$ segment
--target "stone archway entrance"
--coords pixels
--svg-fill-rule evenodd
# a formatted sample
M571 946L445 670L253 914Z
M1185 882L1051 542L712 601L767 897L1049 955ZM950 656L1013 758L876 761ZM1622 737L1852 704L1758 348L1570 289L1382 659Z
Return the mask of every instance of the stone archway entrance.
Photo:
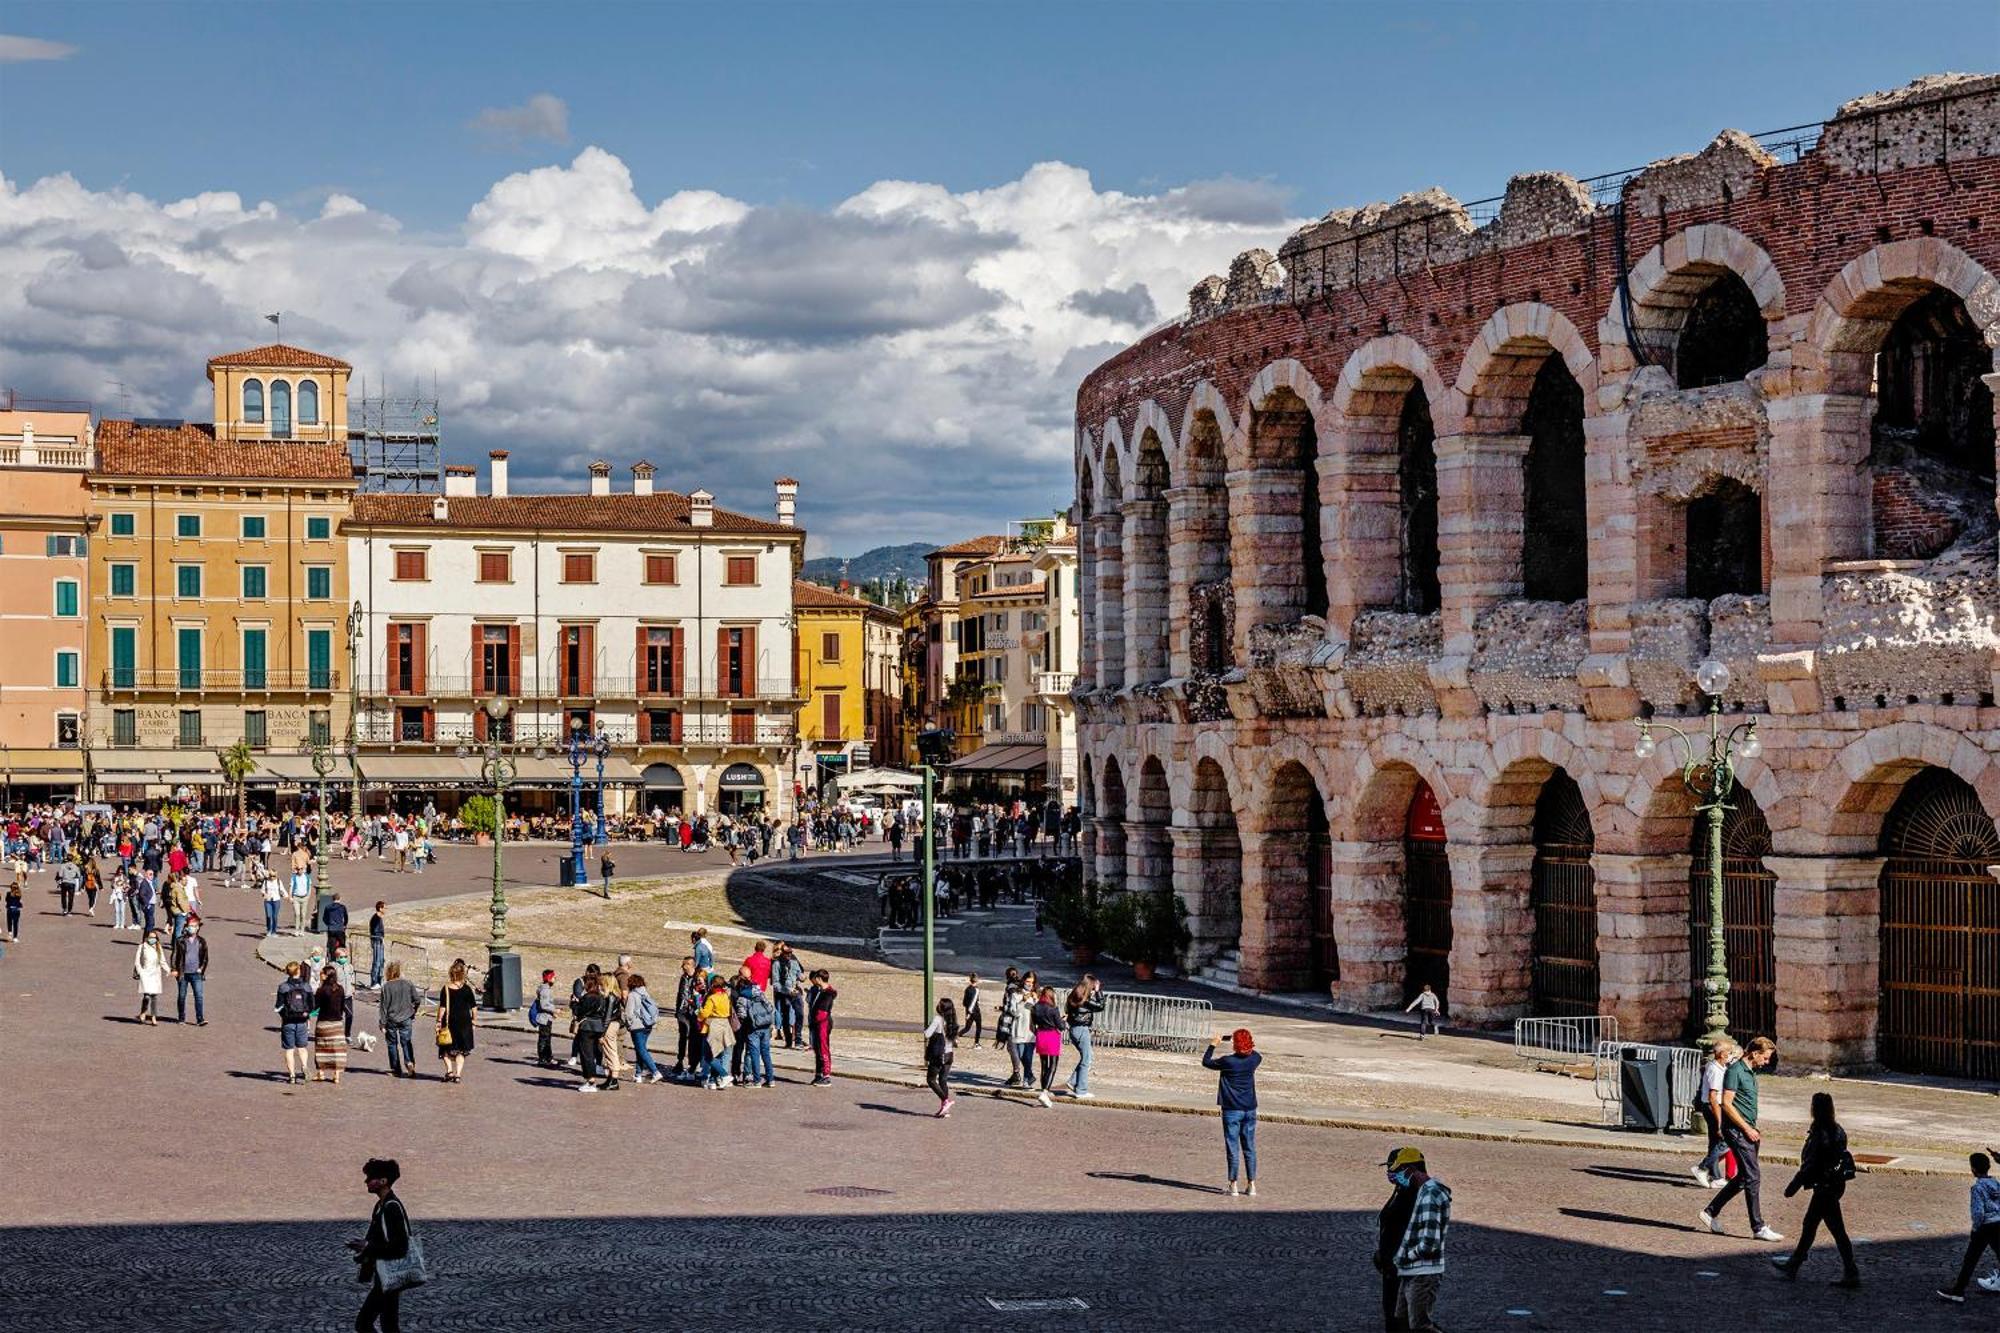
M1409 1003L1427 983L1443 1001L1448 998L1452 928L1452 885L1446 835L1437 801L1429 784L1419 780L1407 811L1404 841L1404 894L1406 937L1404 1004Z
M1595 878L1591 860L1595 842L1588 811L1576 782L1559 768L1545 782L1536 805L1530 890L1534 938L1531 968L1531 1014L1544 1017L1594 1016L1599 1013L1599 980Z

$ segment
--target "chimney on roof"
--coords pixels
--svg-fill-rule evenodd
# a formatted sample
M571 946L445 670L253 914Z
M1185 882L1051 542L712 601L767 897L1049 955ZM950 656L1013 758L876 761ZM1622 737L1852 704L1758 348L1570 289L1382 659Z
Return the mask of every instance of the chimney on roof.
M697 528L712 528L714 523L713 494L703 489L698 489L689 495L690 511L690 526Z
M490 477L489 494L495 497L505 497L508 493L508 451L496 449L489 452L490 466Z
M605 496L611 494L610 478L611 466L607 461L600 459L589 463L588 468L590 477L589 492L592 496Z
M444 495L433 496L432 509L432 520L441 523L449 521L449 501Z
M456 496L477 496L476 469L467 465L447 465L444 470L444 493L447 497Z
M776 515L778 524L788 527L796 527L796 503L799 487L797 480L789 477L781 477L774 483L776 495Z
M654 483L655 467L648 462L642 461L632 466L633 494L640 496L651 496L654 492Z

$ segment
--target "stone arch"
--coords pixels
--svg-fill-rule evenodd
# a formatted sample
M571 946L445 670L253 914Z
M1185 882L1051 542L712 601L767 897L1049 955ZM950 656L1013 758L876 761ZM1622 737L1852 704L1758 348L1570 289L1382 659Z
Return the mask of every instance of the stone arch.
M1448 833L1453 831L1454 818L1463 818L1469 807L1455 798L1445 770L1423 745L1404 735L1392 733L1375 740L1362 755L1352 778L1342 831L1345 837L1358 841L1386 841L1402 837L1410 800L1419 782L1428 784L1445 818Z
M1798 806L1795 820L1774 821L1774 833L1790 832L1792 837L1779 839L1794 853L1867 855L1879 844L1883 820L1912 776L1925 767L1945 768L1972 787L1988 811L2000 810L2000 768L1990 754L1964 735L1928 723L1903 721L1857 736L1821 772Z
M1239 429L1231 434L1243 452L1229 459L1231 470L1268 465L1257 457L1254 416L1261 411L1268 411L1273 399L1285 394L1296 399L1316 427L1322 412L1323 392L1314 376L1298 360L1287 358L1269 364L1254 378L1245 395L1242 411L1238 417Z
M1606 800L1601 784L1585 752L1561 735L1542 727L1525 727L1505 733L1493 745L1486 763L1463 797L1470 806L1459 822L1481 841L1493 843L1527 843L1535 805L1542 785L1554 770L1563 769L1578 783L1594 825L1602 822Z
M1154 684L1168 676L1170 643L1168 502L1170 437L1164 440L1155 424L1147 422L1142 410L1123 518L1124 619L1126 652L1125 679L1132 684ZM1164 414L1153 412L1164 423Z
M1631 329L1652 364L1674 365L1681 333L1696 302L1723 274L1731 274L1746 287L1766 325L1766 358L1769 351L1769 337L1786 315L1786 291L1781 277L1766 251L1746 234L1724 224L1696 224L1670 237L1643 256L1628 277ZM1633 369L1636 358L1629 343L1624 305L1616 295L1598 327L1601 364L1606 374Z
M1187 770L1185 799L1179 804L1185 815L1173 830L1176 890L1188 906L1191 943L1188 962L1197 966L1222 962L1225 980L1236 981L1236 958L1242 926L1242 850L1236 811L1241 808L1227 761L1198 751Z
M1254 989L1286 991L1324 990L1339 980L1339 955L1333 931L1331 828L1321 781L1305 747L1287 747L1258 761L1262 776L1252 796L1256 843L1244 860L1241 974L1244 984Z
M1449 851L1440 813L1450 796L1442 771L1417 744L1392 734L1370 747L1353 779L1345 822L1347 840L1335 845L1335 906L1343 972L1336 996L1345 1007L1363 1009L1406 1005L1426 983L1442 998L1447 996L1453 901ZM1422 838L1411 836L1421 808L1423 816Z
M1324 615L1328 608L1327 561L1321 537L1324 502L1319 465L1320 389L1298 362L1286 360L1265 368L1254 383L1243 414L1242 446L1228 476L1237 658L1242 661L1250 629L1293 623L1308 615Z
M1229 520L1230 499L1226 485L1228 418L1221 396L1205 380L1191 397L1181 436L1168 512L1168 604L1171 673L1183 677L1198 671L1220 671L1233 662L1234 598Z
M1517 429L1537 372L1551 352L1558 354L1583 392L1587 415L1593 415L1598 376L1596 363L1579 332L1562 313L1543 303L1515 303L1501 308L1490 317L1464 354L1454 386L1463 403L1462 428L1468 432L1510 434Z
M1600 834L1604 841L1638 854L1671 854L1686 848L1695 820L1695 801L1683 783L1678 743L1657 736L1658 746L1628 781L1623 805L1606 805L1594 812L1601 822ZM1749 793L1768 820L1786 804L1786 793L1762 754L1755 758L1734 760L1735 786Z
M1335 386L1328 415L1332 437L1327 452L1328 490L1339 502L1328 506L1327 547L1335 553L1331 581L1329 621L1337 632L1346 632L1357 612L1378 607L1423 613L1436 610L1440 599L1436 438L1441 414L1451 411L1451 399L1426 350L1411 337L1399 334L1370 339L1349 358Z
M1128 794L1120 762L1116 754L1106 754L1101 765L1100 796L1095 824L1097 834L1096 853L1096 878L1110 885L1122 885L1125 874L1126 839L1125 828L1129 815Z
M1158 437L1164 462L1169 472L1168 478L1161 481L1159 489L1163 491L1174 484L1171 474L1178 455L1178 434L1166 411L1155 399L1147 398L1137 408L1132 434L1134 441L1142 441L1149 430Z
M1235 421L1224 396L1211 381L1205 379L1198 382L1190 392L1179 429L1171 436L1180 443L1169 459L1175 487L1220 485L1228 465L1229 443L1236 433Z
M1120 448L1106 443L1100 477L1100 506L1093 520L1096 530L1090 543L1094 552L1092 579L1095 614L1095 682L1102 689L1121 689L1126 681L1125 614L1126 570L1124 560L1124 487Z
M1872 373L1871 359L1898 315L1928 288L1940 288L1955 294L1964 304L1990 347L2000 345L2000 282L1967 253L1937 237L1917 237L1876 246L1845 265L1818 298L1807 327L1805 342L1823 358L1828 392L1866 394Z
M1125 499L1122 478L1130 466L1121 424L1114 416L1106 421L1101 432L1101 442L1096 461L1100 487L1098 495L1098 513L1115 511Z
M1158 891L1170 888L1172 881L1172 850L1168 831L1172 818L1172 805L1166 767L1158 756L1147 754L1139 757L1137 785L1132 794L1133 805L1126 823L1126 853L1125 884L1129 890Z

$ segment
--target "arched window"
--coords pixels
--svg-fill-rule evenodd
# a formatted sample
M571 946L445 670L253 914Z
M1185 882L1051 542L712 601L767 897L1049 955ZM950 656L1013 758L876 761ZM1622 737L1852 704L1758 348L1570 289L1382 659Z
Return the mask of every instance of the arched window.
M253 378L245 381L242 390L242 418L245 423L261 424L264 419L264 389L261 381Z
M291 431L291 388L285 381L273 381L270 390L271 415L269 432L272 438L289 438Z
M300 425L318 425L318 388L316 382L308 380L300 383L298 387L297 412L297 419Z
M1767 362L1768 339L1765 321L1747 284L1732 271L1718 275L1693 301L1679 336L1674 357L1677 385L1682 389L1739 381Z
M1406 392L1398 428L1399 456L1399 514L1400 551L1397 610L1425 615L1438 610L1441 602L1438 541L1437 480L1434 430L1425 393L1419 384Z
M1526 460L1526 521L1523 566L1525 596L1530 600L1572 602L1586 597L1588 564L1583 391L1560 356L1551 354L1545 359L1531 390L1521 428L1531 441Z

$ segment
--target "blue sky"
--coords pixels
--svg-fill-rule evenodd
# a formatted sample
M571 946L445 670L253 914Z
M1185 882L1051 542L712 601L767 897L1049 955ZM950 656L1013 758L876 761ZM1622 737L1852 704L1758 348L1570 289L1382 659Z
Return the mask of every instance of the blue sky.
M118 247L142 272L200 288L138 302L89 306L74 282L28 317L86 314L104 320L87 341L0 335L0 380L47 391L118 377L172 409L189 397L202 357L122 354L117 320L158 338L161 307L207 312L176 336L247 341L258 304L299 310L299 334L394 375L466 364L439 310L464 294L395 304L410 319L439 315L425 345L337 291L314 263L347 265L339 280L436 291L473 251L531 265L578 323L547 349L549 375L645 366L633 346L603 344L587 316L589 273L608 256L579 240L522 253L522 217L546 233L580 197L600 210L669 208L648 232L724 227L756 273L829 245L846 273L901 256L849 233L856 195L867 215L925 216L939 269L904 291L869 286L883 308L830 336L827 310L790 332L781 312L705 311L696 322L713 359L677 354L678 400L657 444L765 499L771 467L800 472L827 544L951 537L1066 501L1067 401L1080 366L1177 308L1188 285L1247 244L1273 242L1300 218L1436 184L1467 198L1499 192L1511 172L1555 168L1586 175L1698 148L1725 125L1755 131L1824 118L1841 100L1939 70L1991 67L2000 48L2000 6L1989 3L1306 5L1251 4L207 5L14 3L0 11L0 32L60 45L0 64L0 221L46 228L85 210L21 192L66 172L96 204L234 194L234 253L295 223L295 250L255 281L201 266L201 236ZM768 399L782 387L723 364L714 338L747 355L811 347L795 373L851 385L835 347L901 348L918 328L948 339L912 373L945 375L953 386L933 417L921 393L884 429ZM1154 226L1153 242L1108 260L1043 260L1086 301L1051 309L1129 310L1126 320L1041 319L1008 291L1002 241L1062 232L1063 209L1108 235ZM842 461L880 442L891 488L924 470L923 439L980 469L986 499L913 505L891 531L876 486L848 485ZM550 428L489 383L450 413L469 448L496 433ZM997 421L982 423L980 395L1002 376L1011 387ZM1087 172L1087 199L1073 177L1031 177L1042 162ZM982 336L997 358L982 365L963 346ZM485 295L523 275L485 271ZM574 444L550 443L550 476Z

